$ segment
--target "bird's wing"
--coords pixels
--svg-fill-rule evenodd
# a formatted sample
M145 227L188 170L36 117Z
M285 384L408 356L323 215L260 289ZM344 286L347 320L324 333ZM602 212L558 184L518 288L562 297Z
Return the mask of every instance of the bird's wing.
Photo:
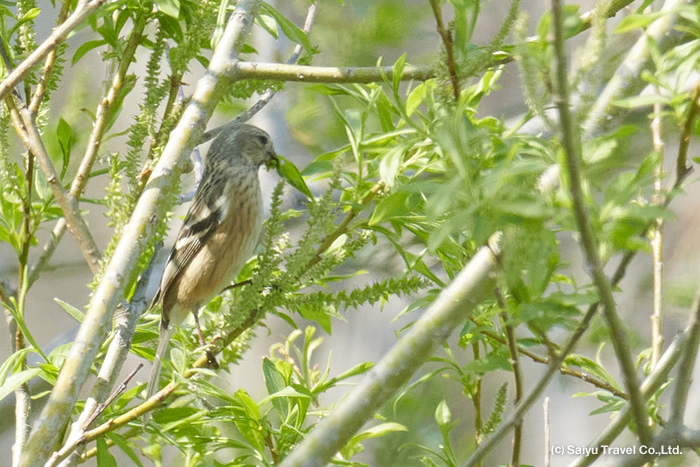
M216 230L228 213L230 205L225 195L228 191L228 182L220 179L220 183L214 183L200 187L196 194L168 258L158 291L153 301L154 304L158 303L186 267L202 248L206 241Z

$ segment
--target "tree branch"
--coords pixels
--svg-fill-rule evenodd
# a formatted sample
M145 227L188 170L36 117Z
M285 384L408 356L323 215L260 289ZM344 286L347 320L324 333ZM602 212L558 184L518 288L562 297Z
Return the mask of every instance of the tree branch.
M70 188L70 195L76 199L80 197L89 179L90 172L97 157L102 140L114 106L124 83L125 77L131 63L137 47L141 42L143 31L147 23L147 16L142 16L136 21L122 55L120 56L121 60L105 97L100 100L95 116L95 122L89 137L86 150ZM67 224L65 217L58 220L49 239L45 245L39 258L30 271L29 280L30 285L37 280L42 270L46 267L65 231Z
M73 424L68 438L61 449L53 453L45 467L53 466L70 455L75 456L74 450L81 443L86 431L94 420L98 411L109 395L123 366L130 349L134 332L139 318L149 304L146 298L146 292L157 257L156 250L147 268L143 271L131 300L128 304L124 303L120 304L115 313L113 336L97 376L97 380L90 394L79 417Z
M637 428L640 441L644 444L650 440L645 405L640 392L633 360L630 354L622 323L618 315L610 283L604 273L602 261L598 254L598 246L588 214L581 181L580 160L580 142L573 117L569 108L569 91L564 39L563 12L560 0L552 0L552 10L554 33L554 45L556 86L554 99L559 111L562 134L562 143L566 159L565 174L568 179L574 214L581 237L581 245L592 279L599 293L606 320L612 336L612 342L623 376Z
M453 94L455 101L459 101L460 91L460 85L454 57L454 53L453 46L454 42L452 36L451 31L445 28L442 16L440 5L438 0L430 0L430 4L437 24L437 31L441 38L445 47L446 55L446 61L448 73L451 81Z
M205 126L226 88L232 81L226 70L231 62L235 61L259 8L260 0L244 0L239 3L230 18L221 40L215 50L205 75L199 80L193 96L171 137L142 195L139 200L107 266L103 278L92 297L89 308L47 403L35 425L20 463L21 467L42 465L50 455L52 448L64 429L106 329L109 325L114 310L123 297L128 280L147 246L147 239L155 231L159 217L169 208L169 190L180 171L180 167L203 131Z
M304 466L309 467L326 465L332 457L375 412L392 395L400 388L431 354L437 343L444 341L475 307L493 291L494 280L491 273L497 267L500 254L495 233L491 247L482 247L425 313L363 379L360 384L335 407L290 454L279 466L283 467Z
M650 364L652 368L656 365L663 349L664 340L662 335L663 321L663 279L664 275L663 244L664 218L658 217L650 230L650 244L652 252L653 272L653 298L652 302L653 308L651 319L651 353ZM664 145L662 133L662 105L657 102L654 106L654 117L650 126L654 151L660 155L660 161L654 173L654 194L651 201L658 206L664 206L664 196L662 182L664 172L663 167L664 157ZM657 94L659 90L657 86Z
M79 1L76 9L73 13L64 23L57 27L49 37L40 45L0 83L0 99L4 98L26 75L34 65L43 59L63 41L67 36L71 32L79 26L84 20L98 9L107 0L89 0L87 1Z
M668 425L668 429L673 430L679 430L683 425L686 408L687 400L697 357L698 349L700 342L700 288L696 293L693 305L691 318L685 332L687 337L687 341L682 350L681 359L679 367L679 371L676 378L672 400L670 405L671 413Z
M79 211L76 198L66 191L60 183L60 178L46 150L35 122L34 117L26 107L19 110L19 114L24 128L17 128L17 132L26 147L36 159L63 213L69 229L74 236L87 263L94 276L99 272L99 262L101 258L101 254L84 220Z
M383 75L391 80L393 76L393 66L371 67L329 67L296 65L277 63L266 63L244 62L239 61L231 65L230 72L236 80L251 79L296 82L319 83L364 83L383 82ZM402 80L411 80L424 81L435 77L435 73L430 67L406 65L403 71Z
M680 359L683 349L687 343L689 331L687 327L684 332L675 338L659 360L658 364L651 373L644 381L641 386L641 392L644 399L650 398L662 385L668 382L670 372ZM587 466L593 463L602 453L601 449L596 450L593 448L605 445L610 445L619 435L629 423L632 417L630 410L630 405L628 401L617 413L615 417L612 421L588 447L591 448L588 455L578 457L571 465L573 467L580 467Z

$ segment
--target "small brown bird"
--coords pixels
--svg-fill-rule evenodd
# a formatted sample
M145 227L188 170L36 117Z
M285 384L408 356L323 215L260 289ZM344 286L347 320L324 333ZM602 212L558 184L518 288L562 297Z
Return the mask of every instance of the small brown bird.
M216 137L212 143L207 155L202 179L166 264L159 288L150 307L161 306L160 337L148 386L147 400L156 392L162 360L176 326L182 323L190 312L194 314L201 342L203 344L197 311L230 284L247 260L252 256L260 235L263 213L262 199L258 175L259 167L277 159L271 139L265 131L247 124L240 124Z

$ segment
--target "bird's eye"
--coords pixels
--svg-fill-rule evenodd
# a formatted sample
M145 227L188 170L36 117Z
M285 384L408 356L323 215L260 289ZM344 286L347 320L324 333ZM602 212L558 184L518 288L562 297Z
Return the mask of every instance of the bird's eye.
M268 139L267 137L263 135L259 135L258 138L258 139L263 146L267 145L268 143Z

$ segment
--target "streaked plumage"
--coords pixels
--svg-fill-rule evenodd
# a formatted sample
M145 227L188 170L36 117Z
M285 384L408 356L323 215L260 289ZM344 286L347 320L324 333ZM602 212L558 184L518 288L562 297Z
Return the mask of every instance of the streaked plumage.
M151 306L161 306L160 337L148 388L147 399L151 397L157 389L161 363L174 329L185 319L190 312L196 313L233 280L247 260L252 256L260 234L263 212L262 199L258 176L259 167L275 158L273 145L267 132L250 125L241 124L215 138L207 154L202 180L167 261L160 285Z

